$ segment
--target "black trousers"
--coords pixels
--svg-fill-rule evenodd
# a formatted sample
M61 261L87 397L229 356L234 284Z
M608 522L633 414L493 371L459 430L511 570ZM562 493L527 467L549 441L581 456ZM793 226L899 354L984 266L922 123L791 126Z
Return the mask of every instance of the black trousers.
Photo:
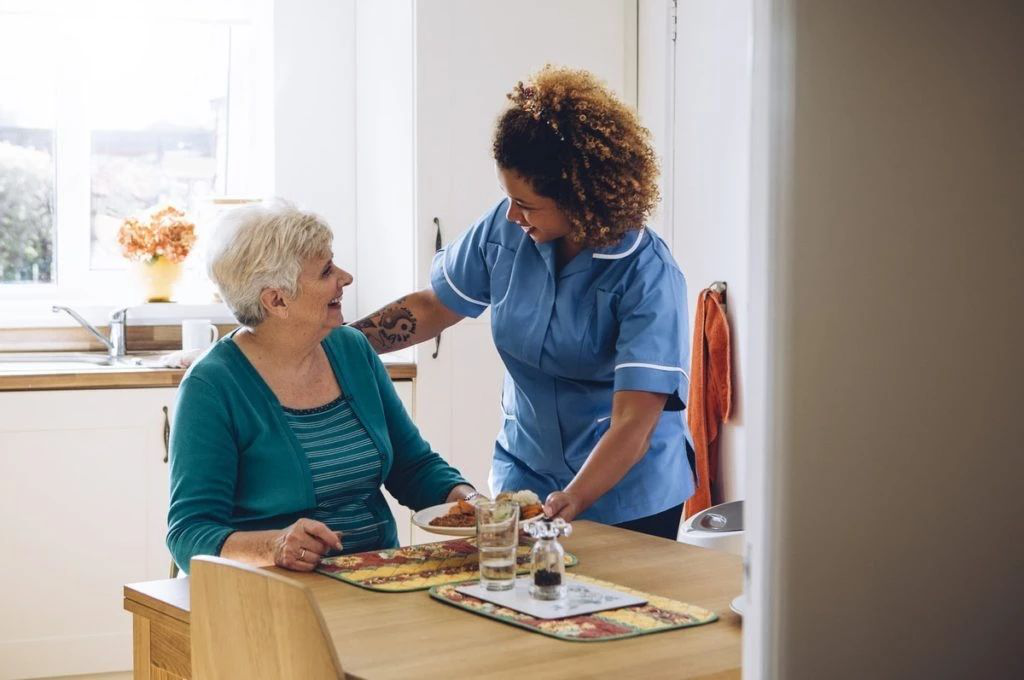
M618 524L613 526L654 536L676 540L683 511L683 504L674 507L657 514Z

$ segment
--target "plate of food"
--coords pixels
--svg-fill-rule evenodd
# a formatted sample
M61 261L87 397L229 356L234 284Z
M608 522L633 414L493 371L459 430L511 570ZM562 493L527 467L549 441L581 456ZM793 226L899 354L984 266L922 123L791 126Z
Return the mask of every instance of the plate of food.
M412 517L413 524L427 531L438 534L456 536L472 536L476 534L474 501L459 501L432 506L416 512ZM506 492L499 494L496 500L513 500L520 505L520 525L536 521L544 515L539 497L533 491L526 491Z

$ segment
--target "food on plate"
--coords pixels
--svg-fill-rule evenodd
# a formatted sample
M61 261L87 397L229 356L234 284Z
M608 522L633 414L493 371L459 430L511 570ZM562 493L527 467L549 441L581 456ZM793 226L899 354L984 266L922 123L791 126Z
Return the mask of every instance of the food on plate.
M469 502L461 499L452 505L447 514L436 517L429 522L430 526L453 527L471 527L475 526L475 511L474 506Z
M473 503L465 500L459 500L452 504L447 513L434 518L429 521L429 525L441 527L475 527L475 509ZM496 500L504 500L516 502L520 507L520 520L527 520L542 515L543 509L539 497L533 492L528 490L511 492L503 492L499 494Z
M530 519L542 514L543 510L541 502L537 494L530 490L521 490L523 491L503 492L497 496L497 500L509 500L518 503L520 507L520 520Z

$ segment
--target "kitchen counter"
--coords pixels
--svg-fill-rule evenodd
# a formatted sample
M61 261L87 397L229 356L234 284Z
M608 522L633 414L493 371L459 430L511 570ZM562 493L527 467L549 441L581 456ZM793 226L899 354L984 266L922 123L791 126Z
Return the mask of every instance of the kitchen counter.
M148 388L176 387L180 382L186 370L140 366L97 366L84 369L80 364L69 362L65 366L56 361L52 366L42 367L47 357L65 357L57 354L39 354L40 361L20 367L17 363L5 363L0 352L0 392L11 391ZM416 378L416 365L408 362L391 362L384 360L392 380L410 380Z

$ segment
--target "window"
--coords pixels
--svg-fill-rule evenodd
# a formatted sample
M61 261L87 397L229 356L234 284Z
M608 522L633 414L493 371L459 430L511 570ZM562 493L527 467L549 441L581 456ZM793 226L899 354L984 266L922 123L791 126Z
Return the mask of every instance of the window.
M0 143L0 297L7 299L66 298L117 299L116 292L124 289L127 264L115 239L122 218L170 202L197 219L202 242L203 214L217 195L261 195L254 169L256 128L251 118L256 46L251 23L234 2L182 3L186 7L202 8L189 15L166 3L176 14L155 11L162 3L79 3L72 1L13 3L0 1ZM199 272L198 257L190 257L187 267ZM205 277L195 276L197 286L206 287Z
M0 21L0 89L4 94L0 102L0 285L15 283L51 283L54 279L54 138L56 65L52 37L44 21L34 17L12 16ZM26 63L31 70L31 77L22 77Z
M130 27L125 31L104 27L91 50L85 76L90 146L91 269L116 269L125 267L115 236L123 218L167 201L195 212L201 200L225 191L230 25L187 22L155 22Z

